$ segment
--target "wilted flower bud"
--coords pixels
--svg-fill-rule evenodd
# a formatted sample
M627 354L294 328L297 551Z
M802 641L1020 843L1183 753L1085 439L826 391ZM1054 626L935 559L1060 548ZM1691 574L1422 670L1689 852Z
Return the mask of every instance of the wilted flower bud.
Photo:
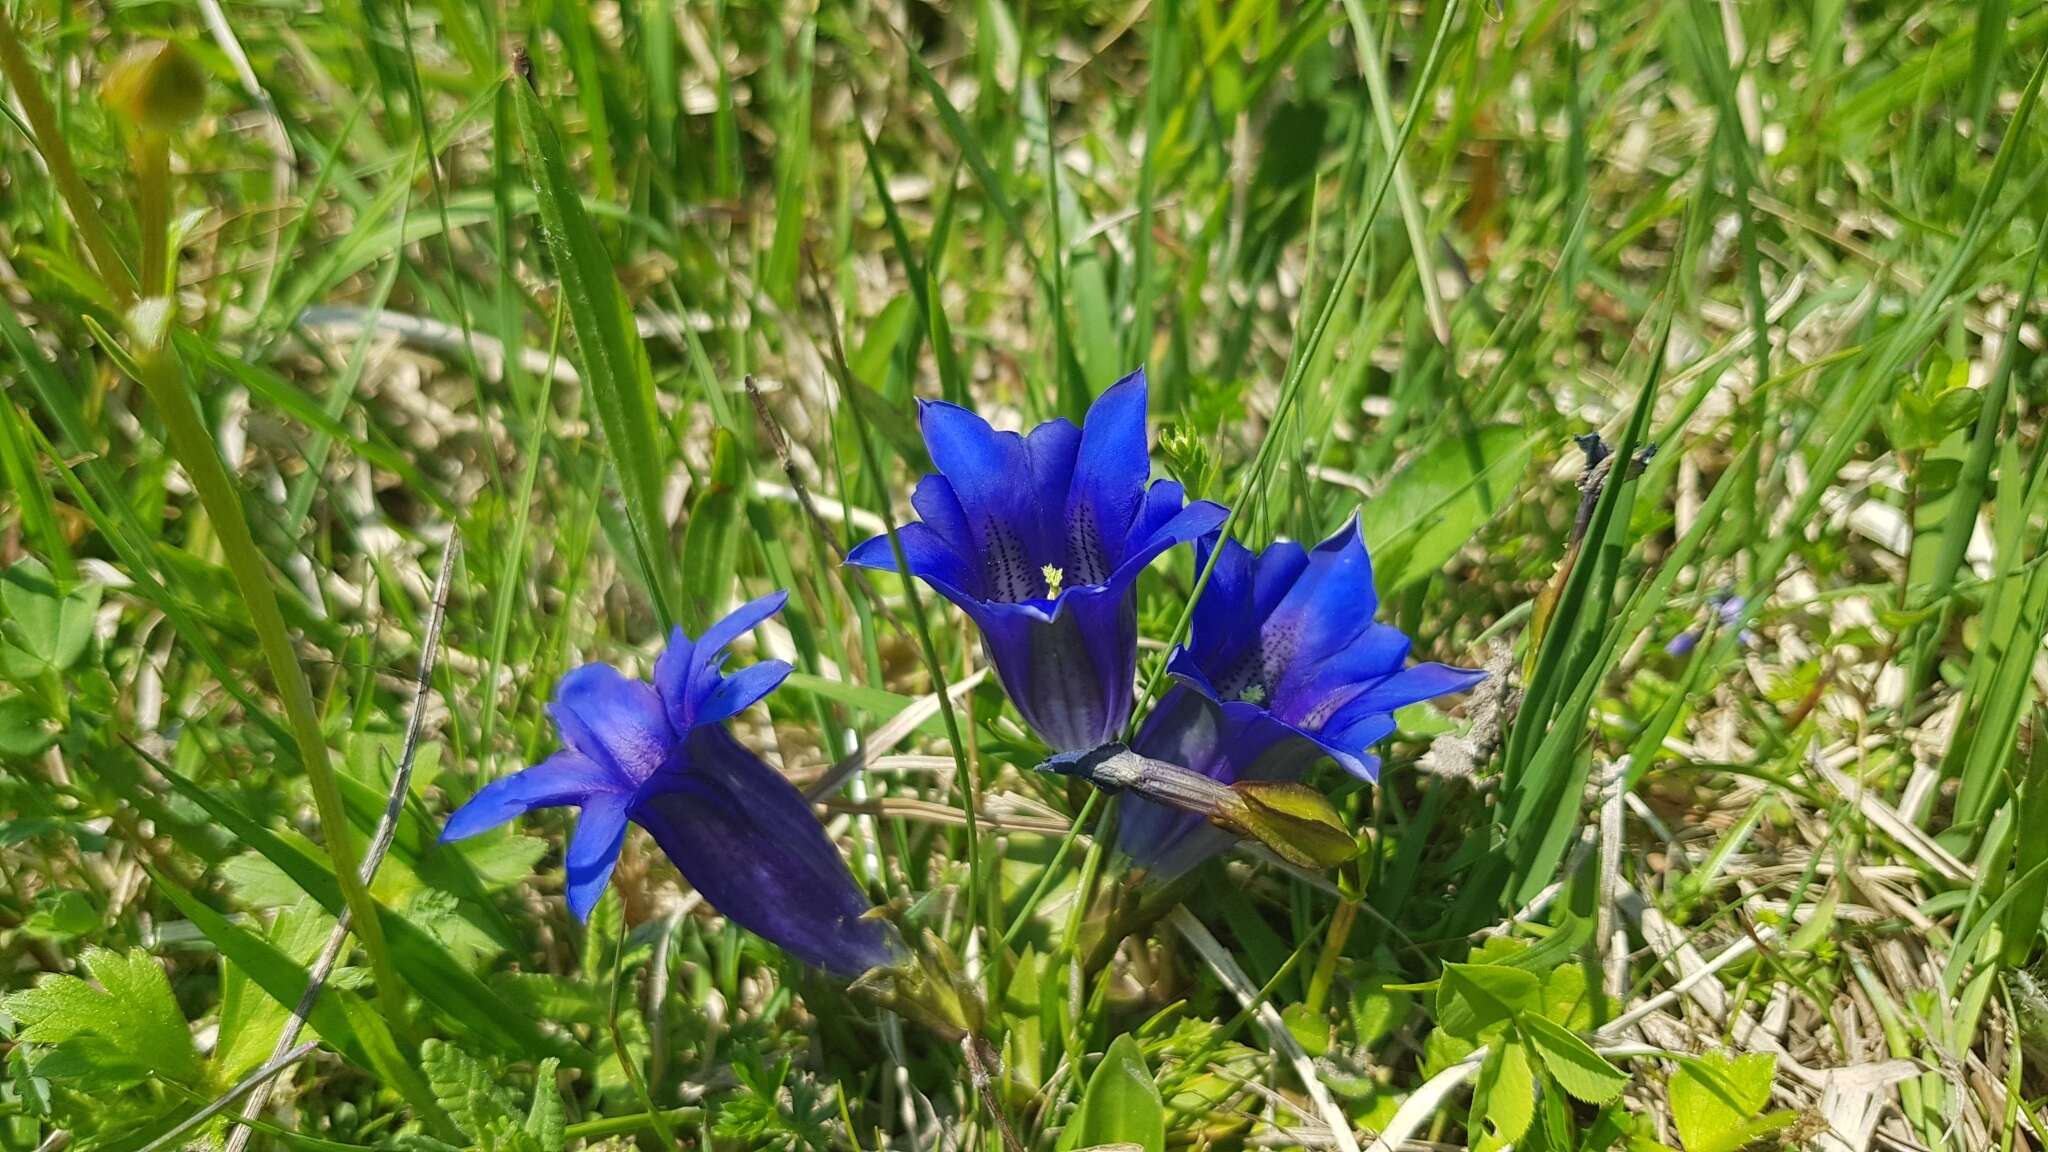
M100 89L105 104L143 131L164 134L178 130L198 116L204 105L207 75L194 58L174 42L150 41L133 45L114 65Z
M1224 831L1259 842L1289 862L1306 869L1329 869L1355 857L1358 845L1321 793L1291 781L1240 780L1226 783L1199 772L1140 755L1116 742L1086 752L1057 754L1040 763L1038 770L1085 779L1108 791L1128 791L1164 807L1204 818Z

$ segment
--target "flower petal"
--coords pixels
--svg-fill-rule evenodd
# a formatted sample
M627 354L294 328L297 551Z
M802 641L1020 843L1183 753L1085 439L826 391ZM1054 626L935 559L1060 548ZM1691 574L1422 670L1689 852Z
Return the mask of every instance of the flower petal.
M1411 647L1411 639L1397 628L1375 623L1363 629L1353 641L1334 653L1317 656L1305 654L1282 673L1279 682L1270 686L1269 708L1289 723L1312 731L1324 727L1339 711L1346 710L1379 683L1399 673Z
M1107 583L1134 581L1139 573L1161 554L1175 546L1199 539L1215 531L1228 518L1228 509L1211 501L1196 501L1178 508L1182 495L1181 485L1173 481L1159 481L1148 491L1145 506L1134 522L1130 539L1114 574ZM1171 515L1160 515L1167 507L1178 507ZM1138 535L1139 524L1150 528L1143 536Z
M1076 583L1101 583L1125 557L1116 555L1141 507L1151 469L1146 433L1148 385L1142 366L1103 392L1091 406L1085 418L1069 489L1063 493L1067 562L1085 575L1069 575Z
M1393 733L1397 724L1389 713L1361 713L1354 719L1342 724L1333 724L1314 736L1316 744L1346 771L1355 777L1368 782L1377 782L1380 759L1366 750Z
M1345 528L1317 546L1278 604L1265 614L1259 632L1261 670L1259 680L1269 691L1278 687L1296 662L1319 663L1337 654L1355 642L1371 624L1377 604L1370 561L1353 519ZM1271 594L1270 584L1258 592Z
M837 850L795 787L721 728L709 726L696 728L687 740L684 768L665 775L633 811L634 819L648 830L686 878L719 912L806 962L847 978L890 960L895 952L890 930L883 922L866 916L872 906L854 882Z
M1261 621L1270 616L1278 607L1309 567L1311 560L1308 550L1297 541L1283 540L1270 545L1257 558L1251 609Z
M615 867L623 844L631 798L627 795L609 794L595 798L584 806L580 814L566 855L567 897L570 909L579 921L587 921Z
M740 606L707 628L703 636L693 641L679 628L674 630L669 644L655 663L654 680L673 731L679 736L696 724L714 722L698 716L706 700L723 679L720 673L730 644L776 613L787 603L788 592L777 590Z
M793 670L789 663L777 659L753 664L723 678L699 705L693 721L698 725L718 723L745 709L766 696L782 683Z
M923 579L947 598L964 607L981 600L974 590L980 586L979 575L965 558L946 543L940 535L923 523L913 522L898 528L898 538L912 574ZM852 566L892 572L897 570L895 554L885 533L862 542L849 553L845 562Z
M1077 456L1083 440L1083 431L1065 419L1056 419L1039 424L1024 438L1029 470L1028 477L1011 478L1013 484L1029 486L1022 492L1029 504L1019 523L1032 561L1041 567L1047 564L1063 569L1063 582L1069 586L1094 582L1072 556L1065 506L1074 478Z
M1086 586L1064 591L1048 614L1040 604L980 604L970 609L1005 691L1030 729L1056 752L1085 750L1119 737L1131 711L1136 659L1136 618L1134 597L1127 588Z
M699 667L715 669L719 664L716 659L736 640L779 612L786 605L789 594L786 590L778 589L740 606L709 627L697 643Z
M1402 670L1374 684L1350 703L1346 710L1361 708L1390 713L1399 708L1422 701L1471 689L1487 677L1483 670L1458 668L1437 663L1420 663Z
M576 751L636 782L644 780L664 764L676 739L662 701L650 685L624 676L617 669L605 664L587 664L567 673L557 685L556 701L548 708L566 744Z
M963 560L979 554L967 515L950 483L942 474L930 473L922 477L914 488L911 504L921 520L943 545ZM883 540L886 550L886 533L878 537Z
M585 804L590 797L620 792L628 786L612 770L572 750L564 750L527 769L488 784L448 818L440 837L443 842L465 839L499 825L536 808Z
M983 593L992 598L1012 602L1033 598L1044 583L1031 547L1041 535L1039 509L1046 498L1029 483L1034 474L1030 454L1022 435L994 430L984 419L967 409L941 401L927 401L920 405L921 425L933 462L953 489L969 528L976 555L969 558L981 573Z

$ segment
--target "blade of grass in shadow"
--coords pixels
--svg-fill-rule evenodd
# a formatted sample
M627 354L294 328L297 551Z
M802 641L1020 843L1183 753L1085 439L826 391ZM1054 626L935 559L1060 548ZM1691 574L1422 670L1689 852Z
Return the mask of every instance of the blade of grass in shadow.
M892 502L885 498L877 502L884 526L908 606L908 615L936 697L954 760L964 808L970 922L982 928L989 946L1000 940L995 903L997 895L995 883L983 884L979 828L980 786L962 727L949 691L949 680L926 618L920 586L905 555ZM874 434L859 406L848 403L863 469L877 492L888 493L888 478L874 444ZM857 386L846 363L836 318L832 318L829 364L842 391Z
M1679 20L1680 29L1718 106L1713 152L1718 152L1726 162L1740 253L1740 283L1750 336L1749 350L1753 363L1743 422L1751 430L1767 429L1774 418L1770 405L1771 393L1763 384L1772 378L1767 305L1762 285L1762 256L1757 236L1757 216L1753 200L1758 164L1738 102L1739 72L1723 37L1718 16L1699 0L1687 8L1688 19ZM1762 510L1755 507L1735 510L1738 517L1756 517ZM1744 478L1751 488L1758 487L1759 474ZM1750 458L1750 467L1760 467L1762 457ZM1752 528L1737 539L1761 535ZM1705 171L1711 175L1712 157L1705 159Z
M662 462L655 437L659 422L648 359L614 275L609 255L588 216L556 130L529 81L519 77L511 81L517 118L548 244L567 305L583 381L597 407L628 518L636 564L665 631L679 621L671 595L673 580L667 558L665 521L661 518Z
M158 545L135 520L132 509L117 500L104 504L93 488L103 495L114 490L104 477L95 478L92 488L79 478L54 445L44 438L32 423L26 427L36 436L36 446L50 462L67 491L124 565L124 571L134 583L132 592L163 612L183 643L188 644L232 699L240 705L250 720L278 745L290 747L292 734L270 714L269 706L250 691L191 614L187 602L156 574L152 549ZM176 570L166 568L165 577L175 580ZM98 462L89 456L84 462L89 465Z
M429 180L429 190L439 224L438 239L449 275L457 276L460 265L455 256L454 237L440 155L436 148L429 107L421 78L410 2L400 0L398 15L408 85L413 99L418 145ZM489 412L484 391L486 378L478 360L468 304L459 281L448 290L450 308L454 311L461 336L464 366L471 382L480 416ZM597 168L602 198L609 199L609 172L602 137L602 109L600 105L593 122L595 137L593 167ZM484 457L494 490L504 488L504 479L497 453L485 453ZM495 93L488 89L461 117L465 120L485 103L496 109ZM398 269L406 269L406 249L401 245L394 254Z
M798 266L810 203L805 192L811 178L812 91L817 23L806 20L797 34L795 46L794 77L784 79L777 138L783 145L775 150L776 172L775 228L761 275L761 287L773 299L787 308L794 300L797 286Z
M943 313L936 304L935 284L927 277L926 262L916 258L875 145L857 116L854 125L866 159L868 171L899 261L903 264L905 279L913 296L921 326L918 330L931 342L940 377L942 398L954 403L966 403L965 377L954 351ZM939 223L933 231L931 255L936 258L941 249L955 194L952 189L957 180L950 180ZM914 364L916 348L913 341L908 354Z
M479 725L479 747L491 749L497 715L499 678L506 661L514 606L523 599L515 593L527 556L527 540L544 440L549 432L555 367L562 325L562 309L559 299L554 310L548 353L548 371L539 376L539 393L535 400L522 455L523 463L510 525L511 537L504 547L493 589L492 614L482 715Z
M1152 283L1152 233L1157 183L1158 152L1166 116L1165 107L1179 67L1178 0L1156 0L1151 14L1147 59L1148 78L1144 108L1144 146L1137 179L1137 201L1132 226L1131 323L1122 357L1127 364L1143 363L1148 357L1153 343L1154 287Z

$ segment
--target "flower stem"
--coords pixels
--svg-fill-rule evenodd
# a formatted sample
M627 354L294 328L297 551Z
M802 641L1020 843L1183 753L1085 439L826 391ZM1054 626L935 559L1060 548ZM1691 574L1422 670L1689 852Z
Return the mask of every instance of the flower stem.
M158 132L139 129L131 139L131 161L137 177L136 209L141 235L140 291L144 298L172 294L168 271L168 235L172 204L168 138Z
M1340 902L1331 919L1324 947L1311 977L1305 999L1306 1010L1313 1016L1319 1016L1324 1009L1337 967L1358 912L1358 902L1346 898Z
M119 259L117 247L98 206L73 163L67 143L35 71L22 48L18 31L4 8L0 6L0 66L21 105L37 148L78 228L83 243L108 291L124 307L136 297L136 283L126 265Z
M139 379L163 419L171 451L191 480L215 532L235 586L242 599L283 704L300 760L312 789L323 840L351 919L352 929L367 953L385 1014L404 1036L403 987L387 951L377 910L358 871L358 858L340 791L304 668L299 662L263 558L251 534L237 489L229 478L212 437L204 427L177 356L167 339L158 339L138 356Z

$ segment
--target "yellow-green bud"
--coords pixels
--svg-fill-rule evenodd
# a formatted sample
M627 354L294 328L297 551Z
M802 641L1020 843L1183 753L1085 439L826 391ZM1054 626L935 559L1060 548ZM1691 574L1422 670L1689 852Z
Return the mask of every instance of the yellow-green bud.
M111 111L125 117L141 131L163 134L175 132L200 115L205 101L207 76L196 60L174 42L150 41L134 45L123 54L109 72L101 88L102 99Z

